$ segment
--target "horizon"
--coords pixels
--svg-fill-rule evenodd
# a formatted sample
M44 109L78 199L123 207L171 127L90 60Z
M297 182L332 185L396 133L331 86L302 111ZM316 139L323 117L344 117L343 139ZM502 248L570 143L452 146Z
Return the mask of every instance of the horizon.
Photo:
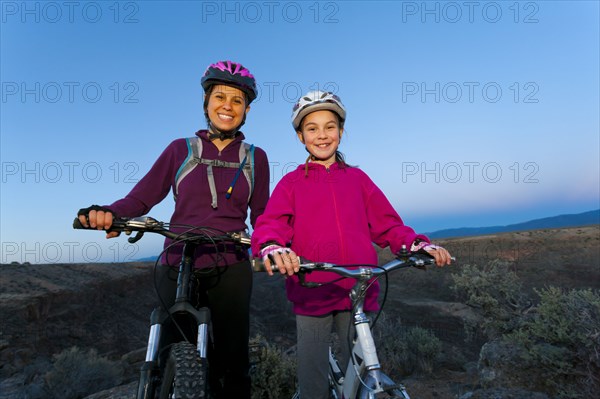
M582 228L596 226L600 226L600 222L580 225L569 225L557 227L543 227L523 230L521 229L497 232L486 232L478 234L455 235L436 237L432 237L432 242L442 241L449 239L469 239L475 237L502 234L507 234L526 231L535 231L551 229L569 229ZM432 235L449 230L476 229L482 229L498 227L507 227L523 224L530 222L564 216L576 216L587 213L595 212L600 215L600 209L593 210L576 214L565 214L550 216L544 218L528 220L515 224L500 226L458 227L433 231L423 233ZM83 259L83 263L118 263L139 262L156 261L161 253L147 254L142 257L134 258L135 251L123 256L119 259L107 260L103 262L90 261L90 259ZM82 261L75 261L73 258L70 262L54 261L48 262L48 259L41 259L46 262L30 262L26 260L22 263L15 260L8 262L0 262L1 265L18 264L40 264L44 265L63 264L75 264L82 263ZM11 251L18 250L14 245L7 248ZM127 244L133 247L138 244Z
M564 214L576 214L600 208L600 55L599 2L580 1L473 2L356 1L284 2L195 1L111 2L86 1L74 3L2 1L0 43L0 147L2 174L0 201L1 263L41 261L121 260L149 256L162 248L162 237L148 235L134 247L121 238L106 241L103 233L74 231L70 225L78 209L94 204L109 204L126 195L173 139L190 136L203 127L201 75L209 64L228 58L244 64L258 80L259 92L243 129L248 142L263 148L269 157L272 190L284 174L303 163L307 154L292 130L289 118L294 101L309 89L331 90L340 96L349 112L340 148L350 164L360 166L382 190L406 223L418 232L512 224ZM173 208L170 194L148 214L168 222Z
M555 215L551 215L544 217L532 219L525 220L515 223L481 226L462 226L454 227L446 229L442 229L430 232L428 233L436 233L441 231L457 229L473 229L486 228L505 227L516 226L532 222L560 217L571 216L577 216L589 213L600 213L600 208L596 209L592 209L587 211L577 213L559 214ZM593 224L600 224L600 219L597 223ZM565 226L568 227L577 227L575 226Z

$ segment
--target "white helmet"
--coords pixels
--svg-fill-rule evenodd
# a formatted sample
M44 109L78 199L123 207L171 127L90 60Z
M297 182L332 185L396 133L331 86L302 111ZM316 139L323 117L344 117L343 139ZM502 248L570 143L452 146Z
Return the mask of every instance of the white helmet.
M340 118L342 128L346 117L346 111L339 97L333 93L316 90L317 91L310 91L299 99L293 107L292 120L293 128L297 131L303 118L308 114L320 110L329 110L337 114Z

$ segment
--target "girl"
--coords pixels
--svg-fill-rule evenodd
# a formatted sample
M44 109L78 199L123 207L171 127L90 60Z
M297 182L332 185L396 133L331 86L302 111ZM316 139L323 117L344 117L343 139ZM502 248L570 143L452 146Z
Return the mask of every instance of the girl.
M197 131L194 138L174 140L163 152L148 173L141 179L127 196L108 206L94 206L79 210L79 218L83 225L105 230L110 228L114 216L133 217L145 215L172 190L176 197L175 208L170 223L194 226L204 226L231 232L245 231L248 207L252 226L264 210L269 194L269 170L267 156L261 148L255 148L253 154L253 182L243 183L244 175L232 182L236 171L232 165L240 164L240 147L245 136L239 129L243 125L251 103L257 96L256 82L252 74L238 62L222 61L209 66L201 80L204 91L204 113L209 129ZM208 353L211 364L211 389L216 398L250 398L249 360L248 355L249 325L249 307L252 284L252 274L247 252L235 247L226 253L219 251L218 258L212 246L196 250L195 267L204 270L198 283L203 291L200 305L210 307L212 320L214 353ZM175 278L181 255L182 246L170 248L158 270L159 294L168 309L174 302L176 290ZM194 158L190 149L194 146L201 149L200 162L188 170L186 161ZM115 237L116 233L108 233L106 238ZM165 248L172 243L167 238Z
M306 281L333 282L317 288L303 288L294 273L299 270L298 255L315 262L328 262L342 264L377 264L377 254L372 244L390 248L395 254L405 245L413 251L424 250L434 256L438 266L450 265L450 254L443 248L430 244L427 237L417 234L403 222L382 192L362 170L347 164L338 149L344 130L346 111L339 97L329 92L313 91L300 98L293 108L292 123L298 137L309 153L306 163L283 177L274 190L264 213L258 220L252 236L253 253L262 257L270 274L271 261L275 262L281 274L287 274L286 285L288 299L292 301L297 323L298 382L301 398L306 399L328 399L328 348L333 322L342 342L347 342L351 303L348 295L353 284L352 278L336 281L339 277L332 273L316 273L306 276ZM378 310L377 295L380 287L374 283L366 295L365 311ZM340 364L346 364L349 358L348 345L341 345Z

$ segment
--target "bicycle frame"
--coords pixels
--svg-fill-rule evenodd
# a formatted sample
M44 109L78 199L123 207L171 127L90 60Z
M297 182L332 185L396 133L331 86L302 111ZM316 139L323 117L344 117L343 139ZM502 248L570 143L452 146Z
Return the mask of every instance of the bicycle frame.
M196 308L191 304L190 297L191 291L190 282L193 266L193 256L196 245L187 241L184 245L182 260L179 269L175 303L166 311L160 306L154 309L150 317L151 323L145 360L141 368L138 388L137 399L153 399L156 389L156 384L159 377L159 353L162 348L159 347L163 330L164 323L172 317L175 321L192 318L197 326L196 348L200 357L203 361L207 358L209 335L210 312L207 307Z
M364 303L370 280L398 269L408 267L414 267L423 269L428 265L433 263L433 258L426 255L414 254L403 249L396 258L382 266L350 268L329 263L301 263L298 274L301 285L318 288L319 284L306 282L304 275L313 271L325 271L334 272L343 277L355 278L356 282L350 293L350 298L353 305L353 322L355 329L355 336L349 362L343 373L331 347L329 349L329 373L330 397L337 399L373 399L380 393L386 394L389 398L404 399L410 399L404 385L393 382L387 375L382 372L368 318L364 311ZM300 399L300 394L296 392L292 399Z
M395 391L405 399L410 399L403 385L394 383L389 377L382 372L376 350L376 346L370 329L369 320L363 309L366 291L367 278L360 278L357 282L350 294L354 307L353 318L356 334L352 351L345 373L341 371L337 360L330 346L329 351L329 360L330 370L329 375L331 396L336 399L348 398L367 399L378 393Z
M177 225L175 227L186 230L182 234L169 230L167 226L174 227L149 217L115 219L109 231L124 232L128 235L135 230L136 235L127 239L132 244L141 239L145 232L157 233L176 241L183 242L182 258L179 267L175 302L167 311L163 305L154 309L150 318L150 329L145 360L141 368L137 395L137 399L153 399L157 393L157 388L161 388L160 397L170 396L174 385L158 385L164 383L167 368L171 367L168 378L176 385L180 383L179 389L187 390L187 378L203 379L199 383L186 393L197 394L205 391L203 384L207 384L206 373L209 340L210 310L206 307L194 308L192 299L193 283L194 256L197 246L203 244L231 243L250 246L250 239L243 233L231 233L207 228ZM176 364L181 364L180 360L187 361L189 352L194 353L194 345L198 354L198 368L194 368L195 375L187 373L184 379L175 377L177 366L169 366L174 364L171 356L173 352ZM75 229L91 229L82 225L77 217L72 224ZM172 327L181 335L174 338L164 336L165 332L171 332ZM163 361L162 351L168 348L169 361ZM189 336L189 329L193 329L196 336ZM173 321L166 330L168 320ZM201 235L193 231L202 231ZM197 365L195 358L192 362ZM169 342L163 342L168 338Z

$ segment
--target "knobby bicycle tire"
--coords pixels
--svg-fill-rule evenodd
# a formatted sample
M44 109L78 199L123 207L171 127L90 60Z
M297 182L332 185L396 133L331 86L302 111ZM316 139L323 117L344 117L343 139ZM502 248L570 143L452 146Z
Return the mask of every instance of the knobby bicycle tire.
M176 398L181 399L208 399L208 367L206 361L200 358L195 346L187 342L180 342L173 345L169 353L165 366L163 374L158 399L165 399Z

